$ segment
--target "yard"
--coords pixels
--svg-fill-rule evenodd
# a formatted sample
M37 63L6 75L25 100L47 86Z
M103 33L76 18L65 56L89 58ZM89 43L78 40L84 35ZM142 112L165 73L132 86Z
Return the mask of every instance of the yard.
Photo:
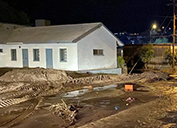
M167 128L168 127L177 127L177 108L176 104L177 100L177 85L176 80L171 78L165 73L158 71L145 72L141 74L125 75L126 74L118 75L107 75L79 74L71 72L67 73L63 71L40 69L36 69L17 69L11 70L2 76L0 78L1 82L0 91L1 89L0 100L0 127L24 128L35 128L39 127L48 128L50 127L55 128L67 127L72 128L78 127L89 128L115 128L119 127L123 128L146 127L152 128L161 127ZM125 84L133 84L134 88L133 92L125 92L124 87ZM60 109L64 105L64 109Z

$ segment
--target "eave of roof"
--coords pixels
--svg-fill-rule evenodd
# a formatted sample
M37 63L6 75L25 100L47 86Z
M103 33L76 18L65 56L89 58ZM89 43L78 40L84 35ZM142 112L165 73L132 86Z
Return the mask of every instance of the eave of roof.
M0 44L15 44L19 42L21 42L24 44L40 44L55 43L59 44L60 43L75 43L82 39L94 31L103 26L117 41L119 47L124 45L106 26L100 22L96 22L98 23L88 23L78 24L60 25L47 26L33 27L25 27L14 29L13 32L10 33L8 39L7 37L6 41L3 40L2 42L0 39Z
M63 25L49 26L37 27L29 27L16 29L9 37L6 42L14 42L35 43L45 42L50 43L54 43L52 42L58 43L56 42L63 43L69 42L71 43L75 43L79 40L92 32L98 28L103 24L101 23L86 23L84 24Z

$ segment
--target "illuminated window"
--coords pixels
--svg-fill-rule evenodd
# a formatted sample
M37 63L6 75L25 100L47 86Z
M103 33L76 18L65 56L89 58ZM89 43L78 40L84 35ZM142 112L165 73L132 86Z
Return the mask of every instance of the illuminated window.
M0 53L3 53L3 49L0 49Z
M39 49L33 49L33 61L39 61L40 60L39 55Z
M67 49L60 49L60 62L67 62Z
M93 49L93 55L105 55L103 53L103 49Z
M17 59L16 49L11 49L11 61L16 61Z

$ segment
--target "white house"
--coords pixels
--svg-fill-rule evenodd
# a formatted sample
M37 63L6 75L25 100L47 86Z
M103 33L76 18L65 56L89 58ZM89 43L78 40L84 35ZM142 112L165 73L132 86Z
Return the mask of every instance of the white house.
M27 27L11 25L10 24L11 28L7 28L6 24L0 24L0 34L3 33L5 34L1 37L0 35L0 67L20 67L18 68L27 67L33 68L36 67L51 68L65 70L78 71L82 70L103 69L109 69L117 67L117 45L122 46L122 42L118 39L101 23L87 23L85 24L60 25L54 26Z

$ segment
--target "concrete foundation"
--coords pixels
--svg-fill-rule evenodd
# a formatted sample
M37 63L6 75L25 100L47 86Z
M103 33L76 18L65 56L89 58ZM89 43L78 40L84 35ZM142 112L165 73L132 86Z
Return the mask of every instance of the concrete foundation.
M80 71L77 72L80 73L86 73L87 72L95 74L100 74L98 73L105 74L122 74L122 68L118 68L114 69L106 69L94 70Z

